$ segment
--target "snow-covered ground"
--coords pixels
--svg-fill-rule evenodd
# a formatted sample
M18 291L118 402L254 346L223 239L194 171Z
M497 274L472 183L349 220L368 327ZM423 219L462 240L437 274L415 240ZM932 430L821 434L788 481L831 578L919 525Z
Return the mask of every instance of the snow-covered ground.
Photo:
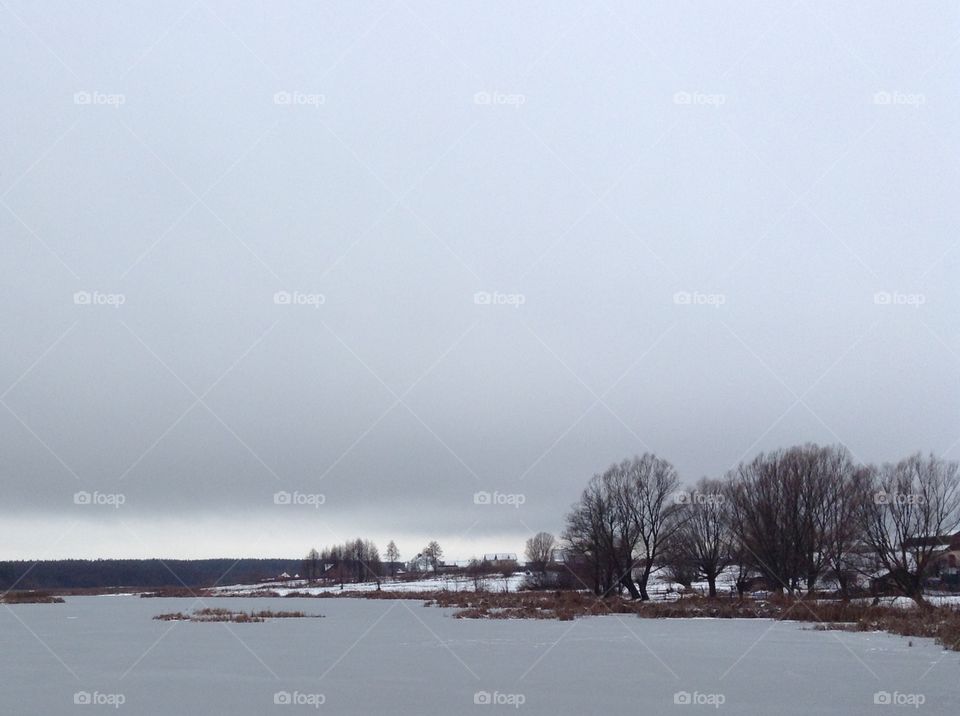
M318 586L309 584L304 580L286 580L282 581L248 584L228 585L215 588L212 592L219 595L244 596L254 596L258 593L269 592L284 596L294 592L313 595L327 593L354 592L366 592L378 590L377 582L346 583L341 591L340 584ZM398 592L426 592L438 590L453 591L473 591L476 585L472 579L440 576L408 581L385 579L381 581L379 586L383 591ZM483 579L483 587L486 591L497 592L515 592L522 588L526 578L524 574L518 573L509 577L493 576Z
M214 594L226 596L253 596L267 592L283 596L294 592L314 595L326 593L357 592L375 591L379 586L374 582L345 584L342 591L339 584L322 586L310 585L304 580L287 580L266 583L227 585L218 587L212 590ZM440 576L407 581L385 579L380 584L380 590L394 592L428 592L437 590L454 591L473 591L476 585L472 579ZM678 599L681 592L688 592L682 585L667 580L655 571L651 576L648 586L648 593L652 601L670 601ZM523 589L527 578L522 572L509 577L491 576L483 580L483 588L490 592L515 592ZM735 594L733 570L727 570L717 578L717 591L720 596ZM927 600L934 605L960 606L960 595L928 595ZM907 597L882 597L880 604L908 608L916 605ZM692 583L692 591L704 595L708 594L708 586L705 581ZM870 598L853 601L870 602Z
M155 614L201 607L192 599L142 599L134 597L68 597L64 605L11 605L0 610L0 714L220 714L250 716L320 713L337 714L600 714L728 713L733 714L954 714L960 697L960 653L943 651L929 640L870 633L820 632L802 624L761 620L653 620L615 616L590 617L569 622L525 620L460 620L441 609L406 600L216 599L214 605L238 609L297 609L326 615L323 619L286 619L254 624L206 624L154 621ZM924 701L919 710L874 703L887 700L904 703ZM105 704L78 707L74 698Z
M375 591L378 587L376 582L346 583L341 591L339 584L318 586L309 584L304 580L292 579L288 580L248 584L225 585L213 589L214 594L236 596L255 595L259 593L270 592L283 596L295 592L310 594ZM472 578L446 576L428 577L411 581L385 579L380 582L380 590L394 592L426 592L438 590L453 591L474 591L475 584ZM489 575L482 580L483 590L491 592L515 592L523 589L528 577L521 571L507 578L497 575ZM654 571L648 585L648 592L652 600L672 600L678 598L678 593L683 590L682 585L661 579L658 573ZM733 590L733 572L719 576L717 583L718 593L725 594ZM693 590L707 594L707 582L693 583Z
M369 592L377 589L377 583L345 584L342 591L339 584L322 586L310 585L301 578L281 581L252 584L234 584L217 587L211 591L218 596L255 596L268 592L284 597L295 592L305 594L337 594L341 592ZM384 579L379 587L386 592L431 592L437 590L456 592L470 592L474 590L474 581L468 578L439 576L407 581ZM693 592L704 595L708 593L707 582L693 582L691 590L687 590L680 584L667 580L658 569L651 574L647 591L652 601L673 601L680 598L680 594ZM523 589L528 577L519 572L509 577L491 576L483 580L484 589L489 592L515 592ZM723 596L736 593L734 570L727 570L717 578L717 594ZM930 603L939 606L960 606L960 595L931 594L926 597ZM908 608L915 606L914 601L906 597L881 597L881 605ZM855 599L854 602L870 603L873 599ZM754 596L764 596L763 592Z

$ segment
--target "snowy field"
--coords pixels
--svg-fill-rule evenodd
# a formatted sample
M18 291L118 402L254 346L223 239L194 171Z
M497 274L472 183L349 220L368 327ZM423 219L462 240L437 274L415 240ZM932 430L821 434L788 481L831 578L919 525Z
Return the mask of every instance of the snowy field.
M310 594L375 591L378 587L377 582L346 583L341 591L339 584L319 586L315 584L311 585L305 580L291 579L290 580L220 586L212 590L215 594L242 596L270 592L283 596L295 592ZM379 585L380 590L394 592L428 592L437 590L450 591L474 591L476 586L473 578L460 576L427 576L417 580L383 579ZM482 589L489 592L515 592L523 589L529 577L521 571L507 577L493 574L482 577ZM678 590L683 590L682 585L664 580L654 570L648 585L649 597L655 601L666 601L678 599ZM729 572L720 575L717 581L718 589L723 594L733 592L733 573ZM694 591L707 594L707 582L693 584Z
M226 585L214 588L213 592L219 595L252 596L265 592L275 593L282 597L294 592L314 595L326 593L357 592L375 591L378 587L377 582L346 583L341 591L340 585L310 585L306 580L290 580L249 584ZM380 590L393 592L474 591L475 584L472 578L440 576L407 581L384 579L379 586ZM680 598L680 593L686 591L682 585L661 578L655 571L648 584L648 593L652 601L673 601ZM521 572L508 577L492 576L484 578L483 587L486 592L515 592L523 589L528 578ZM718 576L717 589L720 596L735 594L733 571L728 571ZM960 595L929 594L926 598L931 604L939 606L960 606ZM916 604L908 597L881 597L879 604L912 609ZM706 596L708 589L707 582L693 582L691 591ZM866 598L851 600L856 603L870 603L873 599ZM831 589L831 584L823 587ZM764 596L763 592L755 596Z
M274 592L282 597L293 592L315 595L326 593L355 592L366 592L378 590L377 582L346 583L341 591L339 584L318 586L309 584L304 580L286 580L282 581L248 584L228 585L216 588L212 591L221 595L255 595L259 592ZM439 590L452 591L475 591L474 579L458 577L428 577L409 581L383 579L379 585L380 590L394 592L422 592ZM524 574L518 573L507 577L490 577L483 580L484 590L494 592L515 592L521 589L527 578Z
M412 714L511 713L534 714L661 713L818 714L957 713L960 654L944 652L928 640L873 634L818 632L803 624L760 620L652 620L608 615L572 621L475 621L449 618L450 611L406 600L216 599L214 606L238 609L296 609L325 615L325 619L288 619L256 624L206 624L154 621L153 615L201 606L191 599L142 599L135 597L70 597L62 605L14 605L0 609L0 714L44 714L126 713L135 714ZM875 705L889 697L904 704L923 702L918 710L908 705ZM75 705L74 699L102 704Z

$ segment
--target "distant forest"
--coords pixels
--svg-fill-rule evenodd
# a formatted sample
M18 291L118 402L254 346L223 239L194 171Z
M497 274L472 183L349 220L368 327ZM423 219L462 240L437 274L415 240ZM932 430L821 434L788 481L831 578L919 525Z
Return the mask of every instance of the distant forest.
M292 575L301 571L303 563L301 559L240 559L219 558L194 560L126 559L23 561L0 561L0 590L51 589L70 589L124 587L150 588L159 587L208 587L217 584L250 583L286 572Z

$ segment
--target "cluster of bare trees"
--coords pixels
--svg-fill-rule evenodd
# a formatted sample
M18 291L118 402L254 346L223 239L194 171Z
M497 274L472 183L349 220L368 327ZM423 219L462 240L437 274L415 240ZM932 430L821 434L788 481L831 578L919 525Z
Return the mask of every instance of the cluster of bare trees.
M400 553L398 548L394 541L390 539L385 551L385 556L389 565L390 575L392 577L396 577L397 564L400 558Z
M553 559L554 550L556 546L556 538L548 532L540 532L527 540L525 547L525 555L533 580L533 586L540 588L546 586L548 568Z
M438 571L439 566L442 564L443 550L437 541L434 540L429 542L422 551L420 556L424 559L434 573Z
M817 580L830 571L845 598L850 581L859 569L868 566L863 562L869 553L860 524L865 510L874 503L871 488L873 481L872 468L856 466L844 448L807 445L760 454L750 463L741 464L720 488L728 499L720 513L729 524L740 561L764 577L773 588L794 593L803 587L812 592Z
M338 582L342 585L349 582L379 581L383 572L383 568L378 548L374 542L360 538L337 545L326 547L319 551L311 549L304 560L303 567L304 577L310 580L325 579Z
M873 475L872 485L876 488L875 499L864 512L863 527L865 540L875 550L877 563L889 573L890 578L903 593L922 603L922 588L923 580L942 546L933 537L952 533L958 527L960 506L957 463L943 461L932 456L924 458L917 454L894 465L890 465Z
M603 473L592 477L579 502L568 516L565 537L574 553L584 557L591 566L595 592L605 594L626 589L633 598L648 599L647 588L648 579L664 546L669 543L680 525L678 506L672 499L679 489L679 478L675 469L669 462L650 454L613 465Z
M938 539L955 531L960 523L960 487L957 463L919 454L879 467L856 464L844 447L805 445L764 453L732 470L722 479L703 479L691 489L680 490L676 470L666 461L649 454L614 465L593 477L567 518L565 537L571 552L587 564L595 593L604 595L625 590L634 598L648 599L647 584L652 568L664 567L669 578L688 585L697 578L707 581L710 595L715 597L717 576L732 567L741 596L752 578L759 577L772 589L793 593L814 590L821 579L833 580L844 599L860 578L879 579L922 604L922 587L944 542Z
M377 545L371 540L358 538L341 544L325 547L320 550L311 549L303 560L302 569L304 578L311 580L321 579L342 584L375 581L379 584L383 576L396 577L401 556L399 549L392 539L388 544L384 554L386 565L382 560ZM438 572L442 565L443 549L437 541L432 540L405 567L405 572L412 574L428 571Z

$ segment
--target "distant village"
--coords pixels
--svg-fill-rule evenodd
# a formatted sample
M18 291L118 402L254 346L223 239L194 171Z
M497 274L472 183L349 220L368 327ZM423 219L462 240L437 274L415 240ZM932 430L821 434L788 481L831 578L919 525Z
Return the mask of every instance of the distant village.
M527 540L522 559L513 553L491 553L463 562L444 562L442 546L434 540L406 561L392 540L382 555L373 541L359 539L307 553L300 574L284 573L279 577L331 584L375 583L445 577L474 581L478 590L492 577L513 578L513 587L536 589L570 589L590 591L599 597L622 595L646 602L652 591L701 592L710 597L764 592L816 595L841 598L903 595L923 606L929 592L960 592L960 474L957 462L917 453L892 464L878 466L858 464L844 447L807 444L763 453L731 470L723 478L704 478L684 489L673 464L650 453L620 462L593 476L566 517L561 537L542 531Z

